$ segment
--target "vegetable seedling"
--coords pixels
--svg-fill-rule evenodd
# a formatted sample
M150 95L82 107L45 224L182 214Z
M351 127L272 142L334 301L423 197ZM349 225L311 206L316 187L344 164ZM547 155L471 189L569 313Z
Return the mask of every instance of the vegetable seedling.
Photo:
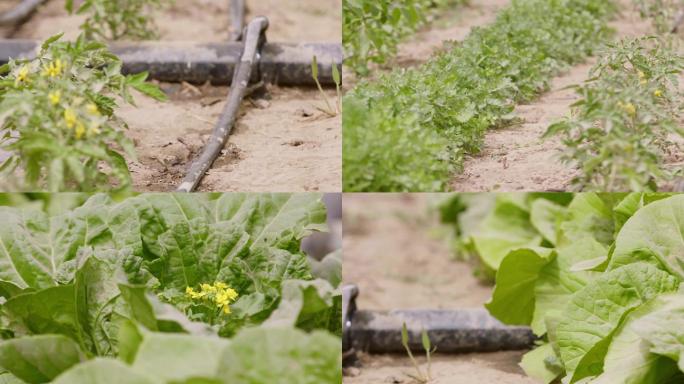
M433 351L431 349L431 343L428 335L426 331L422 329L421 338L422 345L425 351L427 363L427 370L425 374L415 359L408 344L408 332L406 323L403 323L401 336L402 338L402 344L406 350L409 357L416 371L417 375L412 375L408 374L408 376L421 383L428 383L432 381L431 372L431 355Z

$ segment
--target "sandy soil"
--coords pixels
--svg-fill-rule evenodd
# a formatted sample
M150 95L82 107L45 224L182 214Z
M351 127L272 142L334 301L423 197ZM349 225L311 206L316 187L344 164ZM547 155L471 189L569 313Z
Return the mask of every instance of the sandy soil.
M269 87L266 92L256 93L245 102L229 143L200 186L201 191L297 192L312 191L341 191L341 117L329 117L315 108L323 105L323 99L316 89ZM130 126L128 134L136 143L138 159L128 159L136 191L171 191L180 183L195 156L200 152L223 108L228 91L227 87L195 87L185 84L161 84L162 88L170 97L170 102L162 103L138 96L138 107L124 106L118 113ZM341 42L341 0L247 0L249 18L263 13L270 18L269 40L289 42ZM176 0L174 5L155 16L162 40L219 41L228 37L228 2L223 0ZM77 36L81 17L67 15L60 0L50 0L11 37L40 39L65 30L67 38ZM328 91L328 97L334 101L335 94Z
M305 191L337 191L341 189L341 154L340 117L331 118L316 109L322 102L317 91L309 89L291 89L272 87L267 94L255 94L244 103L237 123L226 147L200 185L199 191L296 192ZM138 96L138 108L128 106L120 109L120 115L130 126L129 136L136 142L138 161L130 163L135 189L143 191L172 191L183 178L192 159L198 154L209 137L222 110L228 88L207 86L198 88L187 85L165 84L164 88L172 97L166 104Z
M357 301L359 308L379 310L419 308L461 308L482 306L491 295L491 287L483 285L474 277L471 268L465 263L454 261L448 244L443 237L445 229L439 226L436 217L430 208L439 196L426 194L345 194L343 198L343 220L344 282L358 284L361 293ZM536 383L531 379L527 378L517 365L523 352L498 352L485 354L437 355L433 364L434 383L504 383L517 384ZM362 355L360 366L347 369L343 382L349 384L384 383L413 383L406 373L411 373L411 362L403 356L381 355Z
M596 59L590 59L587 63L576 66L552 81L550 91L531 104L517 106L515 114L523 120L522 124L507 128L488 132L486 136L484 148L481 154L468 158L465 163L465 172L454 179L451 187L457 191L512 191L519 190L534 191L557 190L563 191L569 189L571 180L577 171L559 162L558 157L563 145L557 137L542 141L541 136L552 123L570 114L570 107L578 98L574 91L565 87L581 83L588 78L589 71ZM619 19L610 24L616 29L618 38L641 36L651 32L650 22L642 20L637 13L625 11ZM626 5L625 10L633 9Z
M271 22L267 35L270 41L279 42L341 42L341 0L248 0L246 17L247 21L258 15L266 15ZM158 26L161 40L175 40L204 42L225 41L229 34L228 0L174 0L175 4L157 13L153 18ZM33 18L11 36L17 38L44 39L59 32L65 32L65 37L74 39L79 33L78 25L84 20L82 16L69 16L63 8L64 0L50 0L41 7Z

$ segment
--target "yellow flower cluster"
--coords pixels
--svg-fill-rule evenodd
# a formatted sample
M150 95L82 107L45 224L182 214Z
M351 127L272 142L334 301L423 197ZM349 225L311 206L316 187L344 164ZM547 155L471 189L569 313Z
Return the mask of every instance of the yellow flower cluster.
M213 303L226 314L231 313L229 304L235 301L238 296L237 292L226 284L222 282L217 282L212 285L208 284L200 284L200 291L196 291L191 287L186 287L186 295L192 299Z
M56 77L62 74L65 67L65 63L60 59L56 60L43 66L42 76L49 77Z
M78 140L82 139L86 133L86 128L82 120L78 118L76 111L73 108L69 107L64 110L64 121L68 129L74 129L75 138ZM100 116L98 107L95 104L91 103L85 107L88 113L92 119L89 125L89 134L100 134L100 127L101 123L97 120ZM58 90L49 94L48 97L53 105L58 104L61 98L61 94Z
M663 94L662 90L659 89L654 91L654 96L657 97L661 97Z

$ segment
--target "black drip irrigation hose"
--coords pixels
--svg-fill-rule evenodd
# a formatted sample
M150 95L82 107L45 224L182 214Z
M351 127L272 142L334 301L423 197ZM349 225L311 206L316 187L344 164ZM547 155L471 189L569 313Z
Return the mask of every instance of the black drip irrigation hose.
M244 30L245 12L246 7L245 0L230 0L230 19L231 31L229 37L229 41L240 41L242 37L242 31Z
M10 10L0 15L0 26L12 26L20 23L26 20L36 9L36 8L46 1L44 0L24 0L17 5L17 6Z
M198 159L192 164L186 177L176 191L181 192L191 192L195 190L204 176L220 153L227 141L237 117L238 111L244 97L253 71L260 58L260 50L265 42L265 32L269 24L267 17L260 16L250 22L245 31L244 47L241 60L236 67L227 103L216 125L211 138Z
M537 339L529 327L503 325L483 308L444 310L407 310L377 311L357 310L355 300L359 289L355 286L344 286L343 291L343 353L345 364L354 363L356 352L361 351L372 353L405 353L405 348L402 342L402 328L405 323L408 333L408 347L413 351L422 350L422 332L425 331L431 340L431 345L441 353L457 353L490 352L509 350L522 350L531 348Z

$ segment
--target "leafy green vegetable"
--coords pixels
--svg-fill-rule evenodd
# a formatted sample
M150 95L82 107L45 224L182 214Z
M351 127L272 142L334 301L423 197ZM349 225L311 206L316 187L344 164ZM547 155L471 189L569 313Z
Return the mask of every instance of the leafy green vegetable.
M491 301L486 305L492 315L507 324L528 325L542 339L537 348L525 355L521 364L528 374L548 384L563 376L563 383L677 383L684 378L682 354L684 343L680 330L684 304L681 267L684 263L683 242L684 196L661 194L603 194L584 193L575 195L569 205L552 203L550 199L538 199L538 195L499 196L488 217L495 218L498 209L514 206L525 212L525 207L553 207L536 216L545 224L532 224L533 219L509 221L518 228L499 226L497 234L501 245L534 227L543 234L544 240L534 247L523 247L508 250L496 268L496 284ZM503 247L480 247L479 252L487 251L492 255L474 253L484 261L498 255ZM502 224L511 217L500 217Z
M325 210L319 195L179 194L149 194L115 201L106 195L94 195L81 206L52 216L33 208L0 207L0 296L0 334L5 341L0 342L0 372L7 371L7 380L18 378L28 382L110 383L112 379L105 372L117 371L132 382L148 383L209 382L255 382L273 372L245 372L246 367L268 370L264 362L291 369L281 382L332 382L330 377L341 377L340 354L339 346L341 303L340 289L324 279L315 280L308 259L300 250L301 240L313 231L325 230ZM225 286L236 292L235 302L229 307L192 299L191 287L200 292ZM243 340L262 344L259 354L243 356L232 349L244 350ZM323 275L334 281L341 273L341 264L327 261ZM245 364L232 367L232 359L239 359ZM277 343L288 343L286 350L278 350ZM308 356L305 362L299 356Z

